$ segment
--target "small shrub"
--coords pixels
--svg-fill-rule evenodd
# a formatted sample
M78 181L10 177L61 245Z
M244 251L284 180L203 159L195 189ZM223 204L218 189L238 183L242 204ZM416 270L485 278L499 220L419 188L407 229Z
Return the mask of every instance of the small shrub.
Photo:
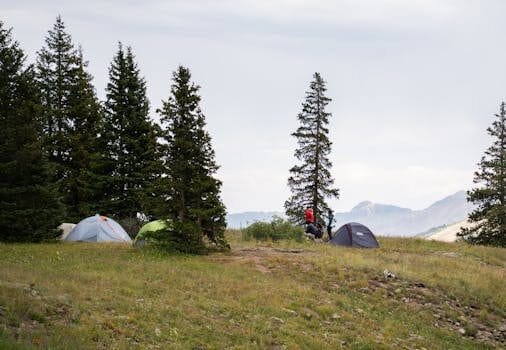
M243 239L248 240L254 239L258 241L259 240L266 240L270 237L272 236L271 230L272 230L271 226L269 223L263 222L255 222L243 230Z
M470 323L468 323L464 326L465 332L465 333L467 336L474 337L477 335L478 331L477 327L474 325Z
M483 322L487 322L489 319L489 314L487 310L486 309L482 309L479 314L479 319Z
M263 241L267 240L278 241L284 239L292 239L298 241L302 241L304 231L302 227L295 225L284 219L275 216L271 223L263 222L255 222L243 230L242 236L244 240L249 240L254 239L258 241Z
M40 323L45 323L46 320L44 316L40 313L32 310L28 315L29 319L36 321Z

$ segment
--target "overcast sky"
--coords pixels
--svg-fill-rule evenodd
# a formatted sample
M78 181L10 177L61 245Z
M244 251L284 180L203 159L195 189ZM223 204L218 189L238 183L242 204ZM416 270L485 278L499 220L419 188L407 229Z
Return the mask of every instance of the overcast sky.
M33 62L57 16L61 14L74 43L81 44L99 97L103 99L109 66L119 41L132 47L142 74L147 80L153 118L157 118L155 111L168 96L171 73L180 64L190 68L195 82L201 86L202 104L220 168L218 175L223 182L223 198L229 212L282 210L289 193L287 186L288 169L296 163L293 154L296 143L290 135L298 126L296 117L314 72L319 72L327 82L328 96L333 99L327 110L333 114L330 127L332 171L336 184L341 190L341 199L329 202L336 211L346 211L363 200L421 209L454 192L470 188L477 163L491 141L486 131L506 94L506 1L502 0L250 0L208 1L200 0L82 1L0 0L0 20L14 29L14 35Z

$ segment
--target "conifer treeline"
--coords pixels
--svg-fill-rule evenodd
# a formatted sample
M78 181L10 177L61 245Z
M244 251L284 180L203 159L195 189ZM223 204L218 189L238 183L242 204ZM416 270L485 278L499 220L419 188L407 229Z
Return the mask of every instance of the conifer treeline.
M123 223L132 222L130 235L137 233L139 215L146 219L168 219L171 223L159 238L180 251L199 252L203 246L204 238L220 247L227 247L224 235L226 210L220 197L222 183L215 178L217 166L210 136L205 129L205 117L200 108L199 86L192 83L190 71L180 66L173 74L169 96L157 112L160 116L160 126L149 117L150 104L146 94L146 82L139 71L132 49L119 44L110 66L105 101L99 101L81 47L75 47L59 15L53 28L49 31L42 49L38 52L35 65L27 65L24 52L12 37L12 31L0 21L0 242L35 242L55 238L60 233L56 228L61 222L77 222L86 217L98 213L113 217ZM285 204L287 216L294 222L302 221L304 208L312 207L319 222L330 212L326 199L340 196L330 173L331 163L328 157L331 150L328 125L331 114L324 110L331 99L325 96L325 81L316 72L298 118L301 125L292 135L297 138L299 147L294 156L301 162L291 168L288 183L292 194ZM471 243L506 246L506 106L503 102L496 121L487 131L494 139L494 144L486 151L474 179L480 186L468 192L468 200L478 205L469 218L476 226L462 231L459 235Z
M0 241L39 241L56 237L59 232L55 229L61 222L76 222L97 212L121 220L136 220L139 214L149 219L170 219L182 227L190 227L193 240L200 244L205 235L213 242L224 245L225 209L220 197L221 184L214 176L218 167L215 163L210 137L205 130L205 117L199 107L198 87L190 81L191 76L188 69L180 66L174 73L170 95L159 112L162 117L162 126L155 123L149 116L150 104L146 94L146 82L139 70L131 47L125 47L120 43L111 63L105 101L98 100L82 49L74 45L59 15L53 28L49 31L42 49L38 51L35 65L26 65L26 56L12 37L12 31L0 23Z

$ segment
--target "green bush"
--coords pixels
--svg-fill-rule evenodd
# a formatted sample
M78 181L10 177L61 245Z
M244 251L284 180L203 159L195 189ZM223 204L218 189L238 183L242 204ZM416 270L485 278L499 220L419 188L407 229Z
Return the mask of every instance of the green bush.
M303 237L304 231L302 227L297 225L294 225L288 221L276 216L275 216L271 223L263 222L255 222L243 230L242 234L243 240L250 240L254 239L258 241L263 241L267 240L278 241L284 239L291 239L301 242Z

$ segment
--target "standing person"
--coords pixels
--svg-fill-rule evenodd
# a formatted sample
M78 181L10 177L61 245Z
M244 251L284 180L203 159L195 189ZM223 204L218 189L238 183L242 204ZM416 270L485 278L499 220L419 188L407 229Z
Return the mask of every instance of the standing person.
M310 239L314 239L316 234L317 228L313 225L314 221L314 216L312 208L308 207L305 212L305 220L306 228L305 230L306 234L309 234Z
M308 207L305 212L305 219L306 225L313 224L314 220L313 208Z
M331 209L329 209L328 212L328 216L327 231L329 238L330 241L332 239L332 235L331 231L332 229L332 223L334 218L333 213Z

